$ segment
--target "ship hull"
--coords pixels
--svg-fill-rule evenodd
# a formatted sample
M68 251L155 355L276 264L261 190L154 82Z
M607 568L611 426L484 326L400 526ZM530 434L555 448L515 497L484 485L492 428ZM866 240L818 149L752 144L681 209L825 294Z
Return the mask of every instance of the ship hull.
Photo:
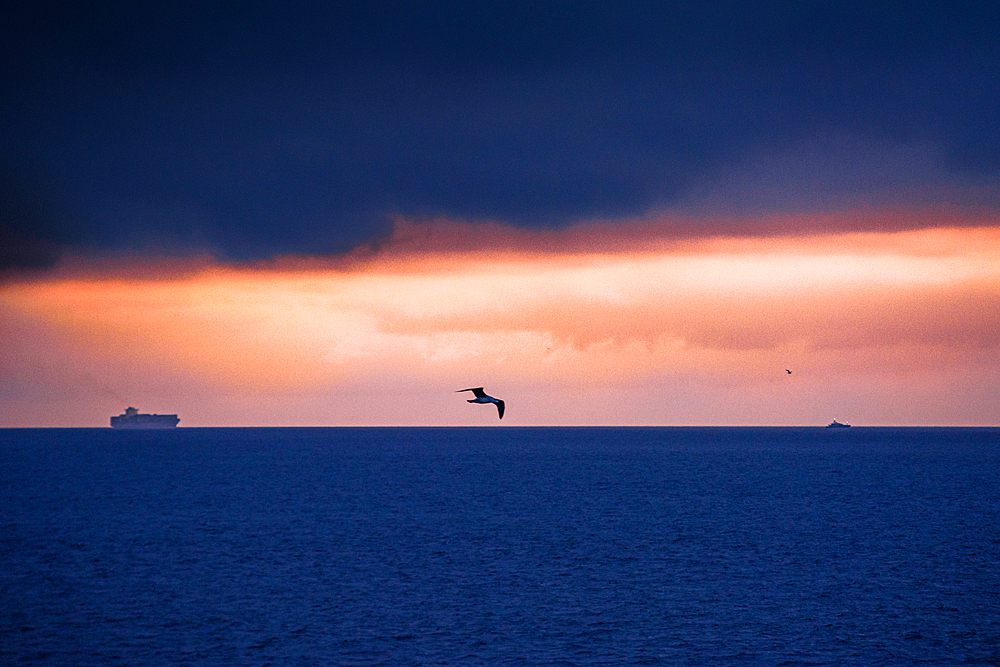
M180 420L176 415L139 415L131 418L123 417L111 417L111 427L117 429L168 429L175 428Z

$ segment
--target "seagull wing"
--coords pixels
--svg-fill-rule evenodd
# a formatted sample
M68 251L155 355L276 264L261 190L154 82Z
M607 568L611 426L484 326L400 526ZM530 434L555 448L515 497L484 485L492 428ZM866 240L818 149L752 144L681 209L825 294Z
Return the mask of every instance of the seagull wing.
M477 398L482 398L487 396L484 391L484 387L479 387L477 388L469 388L461 390L456 391L455 393L459 393L467 391L472 391Z
M497 398L496 403L499 415L499 419L503 418L505 407L504 401Z

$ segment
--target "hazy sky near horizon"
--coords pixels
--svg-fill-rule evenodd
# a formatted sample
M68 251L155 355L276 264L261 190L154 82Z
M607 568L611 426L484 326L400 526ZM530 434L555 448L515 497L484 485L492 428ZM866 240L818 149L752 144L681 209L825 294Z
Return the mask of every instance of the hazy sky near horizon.
M869 424L1000 424L1000 8L986 2L542 3L208 3L184 10L162 3L33 3L0 12L0 426L103 425L126 406L181 415L183 425L494 424L496 410L467 404L453 390L482 384L509 402L503 424L813 424L836 419Z

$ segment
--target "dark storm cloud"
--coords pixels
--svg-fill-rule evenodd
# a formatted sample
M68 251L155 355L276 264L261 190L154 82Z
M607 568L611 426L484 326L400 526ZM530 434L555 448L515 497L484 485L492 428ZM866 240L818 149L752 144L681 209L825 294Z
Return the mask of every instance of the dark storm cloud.
M46 198L39 193L17 173L0 172L0 257L0 275L11 269L17 268L34 269L49 268L55 264L59 256L59 247L61 240L66 238L66 229L60 229L51 211L47 210Z
M728 209L820 208L945 187L956 197L970 183L989 199L1000 171L1000 53L997 9L989 3L670 3L503 2L233 4L209 2L178 5L131 3L25 3L4 17L0 146L5 174L3 219L4 263L14 266L46 266L64 245L101 250L207 251L238 260L287 253L336 253L386 233L389 214L495 218L525 225L556 225L584 218L626 216L672 207Z

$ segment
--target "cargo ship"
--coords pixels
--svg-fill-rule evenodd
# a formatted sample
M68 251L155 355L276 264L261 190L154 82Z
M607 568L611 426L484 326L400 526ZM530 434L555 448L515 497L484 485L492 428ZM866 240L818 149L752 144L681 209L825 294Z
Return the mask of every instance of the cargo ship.
M176 414L171 415L143 414L139 413L138 410L132 407L128 407L122 415L110 417L111 427L121 429L163 429L176 427L180 420Z

